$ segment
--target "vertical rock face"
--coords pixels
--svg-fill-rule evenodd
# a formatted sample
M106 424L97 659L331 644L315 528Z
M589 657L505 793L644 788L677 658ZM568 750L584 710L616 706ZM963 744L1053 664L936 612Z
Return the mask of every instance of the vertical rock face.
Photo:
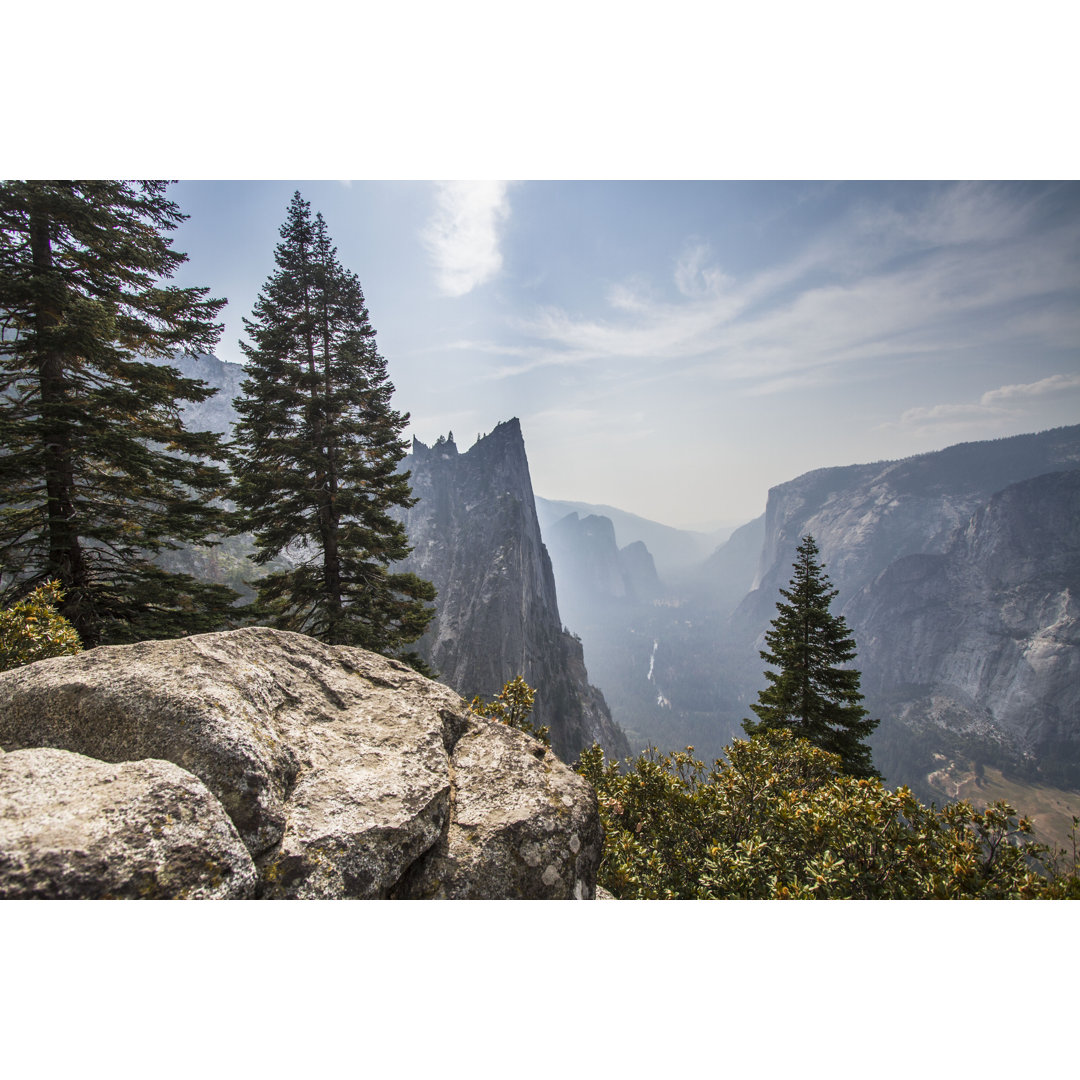
M774 615L779 589L789 581L795 546L807 532L816 537L829 578L840 592L833 608L844 614L856 638L867 704L884 721L873 739L877 761L891 782L917 783L927 755L920 731L950 729L963 749L993 765L996 753L1025 755L1044 780L1080 786L1080 724L1077 719L1080 654L1076 599L1079 588L1076 539L1080 526L1080 425L1000 440L963 444L901 461L819 470L770 490L757 585L732 615L730 632L737 663L751 673L761 636Z
M545 534L553 565L560 601L560 612L571 627L576 628L581 613L612 602L649 603L663 592L651 553L643 542L637 541L619 549L612 521L605 516L589 515L583 518L573 512L548 527Z
M533 722L550 726L554 750L565 760L573 760L581 750L597 740L611 756L624 756L629 750L624 734L614 723L600 692L588 684L580 643L563 631L550 560L541 539L525 448L518 420L504 422L462 454L451 437L429 447L417 440L401 467L411 470L410 484L418 503L402 515L414 551L401 567L431 581L438 591L437 615L416 648L439 673L440 679L463 695L494 696L512 676L521 675L537 690Z
M1010 484L1054 471L1080 467L1080 425L1041 433L978 443L969 443L899 461L817 470L771 489L766 510L765 535L755 590L742 603L740 615L766 623L772 616L778 589L788 583L796 546L807 532L814 536L833 583L840 591L843 603L896 560L910 554L944 554L953 536L990 497Z
M912 720L947 720L963 729L1002 736L1020 752L1032 756L1044 778L1068 786L1080 784L1080 549L1080 470L1047 474L1005 488L974 514L941 555L912 555L893 564L853 600L849 611L859 630L866 693L900 705L902 713Z

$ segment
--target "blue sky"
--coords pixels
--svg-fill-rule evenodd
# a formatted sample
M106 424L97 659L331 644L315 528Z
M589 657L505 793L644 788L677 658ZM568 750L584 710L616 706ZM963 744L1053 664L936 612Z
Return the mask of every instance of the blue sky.
M1080 183L752 182L430 182L183 181L170 190L190 219L177 233L176 246L190 257L178 280L229 298L219 356L240 362L241 322L273 267L273 251L291 192L298 189L326 219L343 263L359 275L396 392L396 407L412 414L411 432L428 443L451 429L463 450L502 419L520 416L536 491L545 497L607 503L672 525L743 522L763 511L768 487L814 468L899 457L968 440L991 438L1080 422Z

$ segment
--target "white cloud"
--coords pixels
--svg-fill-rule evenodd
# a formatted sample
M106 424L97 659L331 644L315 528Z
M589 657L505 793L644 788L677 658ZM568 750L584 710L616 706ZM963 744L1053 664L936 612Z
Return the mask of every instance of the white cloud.
M1004 411L980 404L970 403L960 404L943 404L909 409L902 414L899 423L903 426L933 423L951 423L983 420L990 415L999 415Z
M989 391L982 395L980 402L983 406L989 406L1000 402L1021 400L1080 389L1080 374L1056 374L1030 384L1011 384Z
M501 228L509 214L508 183L501 181L450 181L437 185L435 214L422 232L422 239L434 263L439 290L447 296L461 297L494 277L502 267L502 257L499 246Z
M905 411L900 417L899 426L922 426L941 423L948 424L979 422L988 419L1021 415L1026 404L1048 396L1080 391L1080 374L1056 374L1032 383L1007 385L984 392L977 403L956 403L912 408Z
M1005 341L1054 344L1073 319L1061 298L1080 287L1077 257L1080 231L1075 223L1050 233L1032 230L1033 209L997 186L960 184L934 194L920 211L906 215L878 207L857 209L784 263L767 267L754 276L733 280L717 265L708 244L693 238L685 243L671 270L674 299L632 277L607 289L608 309L601 316L548 307L514 324L530 343L500 375L517 374L539 366L609 363L626 373L637 364L662 362L670 375L743 381L750 393L777 393L844 377L844 370L920 358L944 358L982 346L999 347Z
M706 243L692 241L687 244L677 262L674 277L675 283L680 293L689 298L699 298L710 295L719 295L722 290L731 284L731 279L721 272L719 268L709 264L712 248Z

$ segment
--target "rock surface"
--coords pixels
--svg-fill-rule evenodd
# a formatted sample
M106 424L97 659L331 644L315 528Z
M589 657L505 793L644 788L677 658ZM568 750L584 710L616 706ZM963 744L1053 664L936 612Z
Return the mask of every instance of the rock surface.
M778 590L789 582L796 549L804 534L813 534L842 604L898 559L915 554L942 554L950 546L953 536L990 497L1012 484L1056 471L1066 471L1080 467L1080 425L986 442L968 443L898 461L816 470L769 490L764 535L757 579L737 614L742 620L766 626L774 614Z
M414 551L400 567L433 582L438 592L435 618L416 647L448 685L466 696L493 697L509 679L520 674L536 691L533 722L550 727L553 749L565 761L574 761L581 750L598 741L610 757L618 758L630 753L625 735L613 720L601 693L588 682L579 642L563 630L550 559L540 534L528 462L518 420L502 423L463 454L450 437L430 447L414 439L412 452L402 463L419 503L401 515Z
M168 761L150 760L111 764L62 750L44 748L22 750L0 756L0 899L228 899L253 897L256 884L256 869L232 822L207 788L194 776Z
M487 899L518 895L541 899L592 898L603 838L595 808L595 797L586 780L569 770L538 741L529 739L528 752L522 753L522 734L499 724L472 728L457 742L450 763L456 780L453 813L449 829L434 848L416 864L396 895L416 899Z
M910 556L897 561L852 600L848 611L859 632L866 693L897 705L897 712L910 722L929 721L1002 740L1020 754L1033 756L1046 780L1072 787L1080 785L1080 564L1080 470L1048 474L1007 487L976 512L943 554Z
M472 714L458 695L397 662L355 648L327 646L306 636L257 627L228 632L97 649L0 674L0 745L6 750L45 745L115 762L159 757L187 769L205 783L232 820L259 870L258 896L269 898L373 898L413 894L397 885L436 857L449 858L456 870L442 873L443 895L592 898L601 842L595 798L589 786L550 754L537 758L535 739ZM458 854L461 831L478 836L485 856L477 863ZM506 870L528 860L539 851L539 874Z

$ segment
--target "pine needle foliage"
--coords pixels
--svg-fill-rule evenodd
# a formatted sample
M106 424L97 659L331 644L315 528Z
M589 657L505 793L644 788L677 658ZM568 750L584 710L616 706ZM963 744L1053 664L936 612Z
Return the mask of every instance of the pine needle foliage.
M786 728L826 751L838 755L851 776L881 778L871 761L871 752L865 741L880 721L867 719L868 712L861 704L860 673L846 665L856 657L856 646L843 616L830 613L830 604L837 594L819 561L819 552L812 535L806 535L799 546L790 587L779 591L784 599L777 602L777 614L764 638L768 649L759 652L762 659L775 668L764 673L770 685L759 693L758 703L750 707L760 719L742 721L748 735Z
M145 360L211 350L222 331L216 320L225 300L207 298L208 289L163 284L186 259L167 236L186 218L167 197L164 181L6 181L0 184L0 602L10 605L49 579L58 581L64 595L60 609L86 645L178 635L221 627L236 593L162 570L151 561L161 551L188 544L207 544L224 526L223 512L213 502L226 486L218 435L186 430L180 418L181 403L202 401L215 392L199 380L183 378L177 369Z
M435 598L434 586L412 574L391 572L390 565L405 558L410 551L404 526L390 512L414 505L407 473L397 471L407 447L401 436L409 415L393 411L386 361L379 353L358 277L341 266L321 214L312 217L310 204L295 192L275 252L275 266L244 325L250 341L240 343L247 358L231 460L236 483L237 530L254 534L257 565L283 554L293 565L258 579L254 617L275 627L307 633L331 644L350 644L392 655L421 636L435 611L424 603Z

